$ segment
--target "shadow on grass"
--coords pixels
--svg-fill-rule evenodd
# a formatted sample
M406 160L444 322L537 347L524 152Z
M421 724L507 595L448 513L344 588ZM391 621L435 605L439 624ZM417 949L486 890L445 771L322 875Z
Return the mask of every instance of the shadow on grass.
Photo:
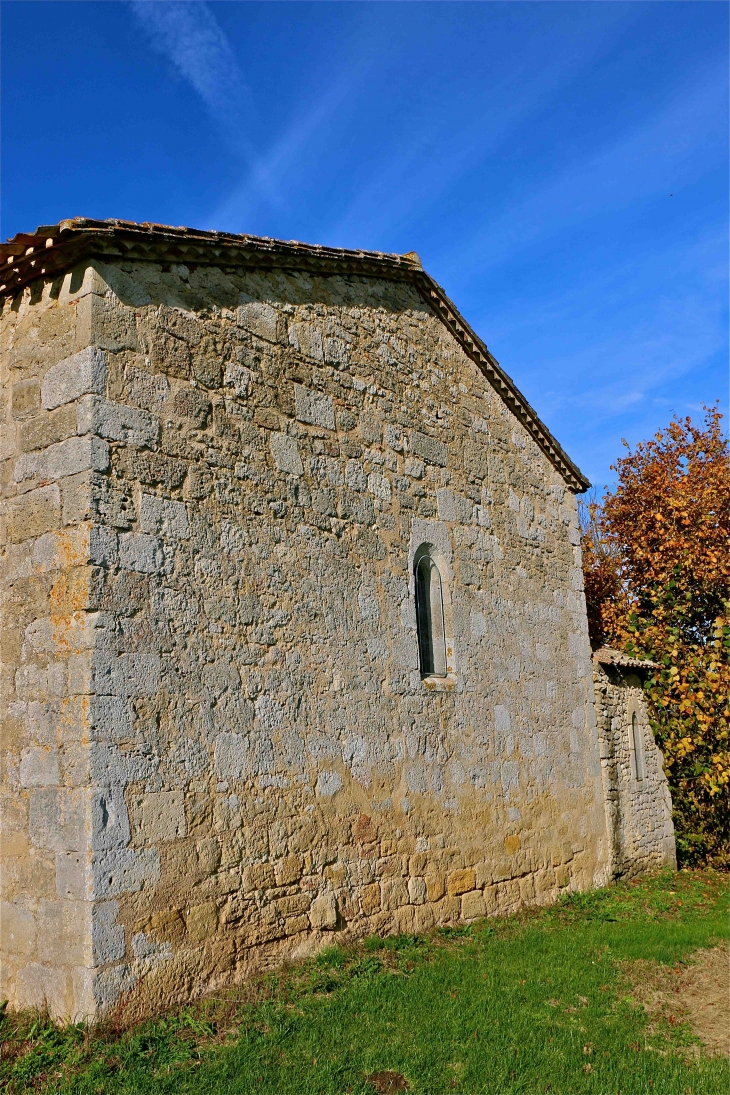
M356 947L331 946L307 962L265 975L235 990L128 1029L118 1020L89 1029L82 1025L59 1028L36 1014L3 1015L1 1027L0 1084L10 1093L199 1093L207 1095L260 1092L297 1095L368 1095L397 1075L401 1090L426 1093L549 1092L708 1094L730 1090L728 1062L705 1054L688 1024L654 1024L626 981L626 968L636 961L681 966L698 947L711 947L727 937L727 878L712 871L683 871L585 894L572 894L550 908L526 911L518 916L438 929L429 936L369 937Z

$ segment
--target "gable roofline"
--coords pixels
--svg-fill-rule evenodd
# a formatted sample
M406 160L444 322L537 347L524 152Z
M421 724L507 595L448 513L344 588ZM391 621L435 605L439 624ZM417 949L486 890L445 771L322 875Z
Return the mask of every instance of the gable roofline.
M259 268L288 268L316 273L351 274L411 282L547 456L574 493L584 492L591 484L572 461L507 374L435 280L424 271L416 253L403 255L322 246L262 237L118 220L96 220L80 217L37 228L34 233L20 233L0 246L0 298L11 298L37 278L53 278L68 271L83 258L97 257L105 261L145 261Z

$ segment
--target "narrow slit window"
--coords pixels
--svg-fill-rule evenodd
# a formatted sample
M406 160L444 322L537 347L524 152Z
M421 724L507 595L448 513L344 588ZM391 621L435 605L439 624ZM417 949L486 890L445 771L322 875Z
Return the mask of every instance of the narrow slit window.
M635 776L638 782L645 778L645 770L642 732L639 723L637 714L634 710L631 721L632 745L634 756Z
M437 565L430 555L425 554L418 561L415 568L417 621L420 667L421 675L443 677L447 675L447 664L442 579Z

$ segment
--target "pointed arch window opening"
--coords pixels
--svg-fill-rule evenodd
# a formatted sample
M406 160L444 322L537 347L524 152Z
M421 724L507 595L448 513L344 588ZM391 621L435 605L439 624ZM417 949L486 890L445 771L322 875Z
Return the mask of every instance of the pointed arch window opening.
M448 673L445 618L442 579L438 566L430 554L425 553L418 560L415 567L417 623L420 671L422 677L446 677Z

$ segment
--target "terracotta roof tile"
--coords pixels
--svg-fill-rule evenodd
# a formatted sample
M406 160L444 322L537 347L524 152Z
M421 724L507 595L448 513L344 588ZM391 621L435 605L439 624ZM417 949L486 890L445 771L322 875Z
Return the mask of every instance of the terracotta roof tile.
M625 668L650 669L659 668L658 664L650 660L632 657L624 653L609 647L605 646L595 651L593 655L593 660L604 665L613 665Z

